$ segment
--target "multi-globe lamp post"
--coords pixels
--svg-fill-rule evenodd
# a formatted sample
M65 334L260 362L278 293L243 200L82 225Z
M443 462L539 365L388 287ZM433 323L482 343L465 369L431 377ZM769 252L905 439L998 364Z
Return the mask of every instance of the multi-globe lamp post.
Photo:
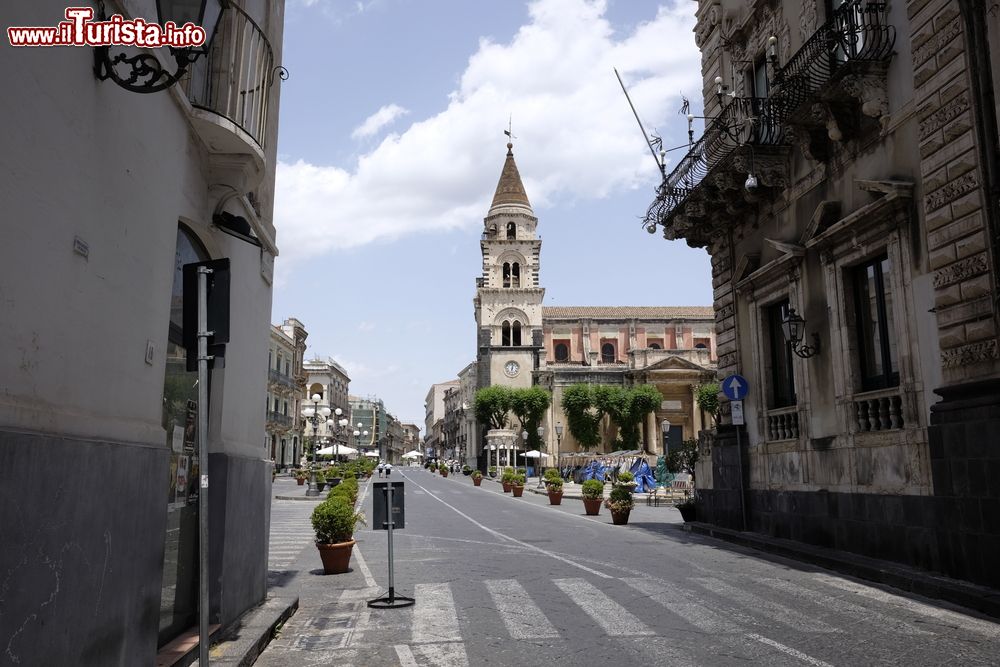
M304 418L312 424L313 434L310 447L311 453L311 461L308 486L305 496L318 496L319 492L315 480L316 456L316 446L318 435L318 430L320 422L325 419L328 427L332 426L334 422L330 417L332 413L331 409L327 406L319 407L322 397L319 393L311 395L310 399L315 406L304 408L301 413Z
M361 450L361 437L363 436L367 438L369 434L369 430L360 430L363 428L363 424L359 421L356 425L356 430L353 431L353 434L356 439L357 448L359 453L363 456L365 454Z

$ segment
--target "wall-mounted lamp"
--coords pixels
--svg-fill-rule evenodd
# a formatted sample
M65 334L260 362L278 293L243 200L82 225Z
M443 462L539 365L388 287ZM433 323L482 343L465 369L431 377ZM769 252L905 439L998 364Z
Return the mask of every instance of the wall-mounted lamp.
M157 0L157 19L160 26L172 23L179 29L190 23L204 30L206 39L201 46L188 48L169 48L178 68L172 73L164 69L157 58L151 53L140 53L130 59L124 51L111 57L109 46L95 47L95 74L100 81L110 79L124 89L139 93L153 93L167 89L181 79L191 64L210 50L222 12L228 4L228 0ZM102 1L99 6L98 21L107 21ZM123 65L121 73L116 69Z
M789 308L785 317L782 321L782 330L785 338L794 353L802 358L808 358L814 356L820 352L820 339L817 333L812 334L814 343L812 346L802 345L805 324L805 320L798 315L794 309Z
M778 41L776 36L773 35L768 38L767 42L768 48L768 58L774 63L777 59L777 50L776 46Z

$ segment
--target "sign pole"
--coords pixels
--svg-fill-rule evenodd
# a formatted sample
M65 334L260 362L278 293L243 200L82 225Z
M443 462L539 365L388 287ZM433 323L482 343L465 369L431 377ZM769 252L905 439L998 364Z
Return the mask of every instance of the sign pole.
M394 521L392 509L393 505L393 490L391 482L387 484L387 492L388 496L387 501L387 514L388 522L387 531L388 553L388 575L389 597L389 606L395 605L394 579L393 537L393 531Z
M414 598L395 595L394 578L393 532L395 526L394 509L394 498L393 481L375 483L376 492L373 496L373 521L372 528L376 530L387 529L388 563L388 595L367 601L368 608L388 609L408 607L414 605ZM401 495L398 510L400 514L400 527L405 528L405 516L403 512L403 497ZM386 469L387 479L391 474L391 466ZM383 511L385 516L384 520L380 521ZM402 491L402 481L399 483Z
M199 519L199 664L208 666L209 662L209 638L208 631L209 609L209 579L208 454L207 450L208 406L208 339L213 333L208 331L207 296L207 287L208 275L213 273L212 269L200 265L197 269L198 289L197 319L198 373L198 415L197 420L199 467L200 478L198 499Z
M738 374L732 374L722 381L722 391L730 401L731 407L731 421L736 430L736 437L739 462L739 486L742 526L743 531L747 531L747 519L746 500L744 486L744 472L741 436L741 429L745 423L743 407L743 399L748 395L749 384L745 378Z

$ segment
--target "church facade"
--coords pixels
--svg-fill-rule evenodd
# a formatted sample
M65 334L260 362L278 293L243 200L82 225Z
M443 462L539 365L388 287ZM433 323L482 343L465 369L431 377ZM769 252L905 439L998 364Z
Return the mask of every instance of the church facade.
M563 388L579 382L621 386L652 383L665 396L661 408L649 416L643 430L643 443L650 453L662 452L664 420L669 422L669 441L678 445L681 439L694 438L707 421L693 401L696 386L714 380L716 364L714 315L711 307L544 307L543 302L545 291L540 282L540 240L537 235L538 218L534 214L508 142L505 161L492 203L485 218L481 242L482 274L476 278L475 315L478 335L475 374L477 388L501 385L519 389L539 384L549 390L554 400L544 423L545 451L550 454L573 452L580 449L566 427L558 439L556 425L567 423L560 406ZM483 450L485 431L479 427L479 433L466 444L465 463L487 466ZM614 427L606 423L605 442L615 441Z

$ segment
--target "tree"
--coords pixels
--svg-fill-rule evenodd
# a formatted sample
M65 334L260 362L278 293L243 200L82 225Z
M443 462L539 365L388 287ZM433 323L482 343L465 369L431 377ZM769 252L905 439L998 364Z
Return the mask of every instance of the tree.
M720 391L720 386L716 381L699 385L696 389L695 400L699 408L705 412L709 413L716 422L718 421L718 414L720 407L719 395Z
M551 403L550 393L540 386L533 386L529 388L510 389L510 398L509 409L517 418L522 428L529 433L528 443L529 449L540 449L541 441L537 434L537 429Z
M503 386L493 386L483 388L477 391L474 398L474 409L478 423L489 429L502 429L507 427L507 415L511 407L511 389Z
M596 401L599 408L609 415L620 431L620 440L616 440L616 446L626 450L636 450L640 448L640 426L648 414L653 411L661 404L663 397L655 387L648 385L639 385L628 389L606 386L596 388Z
M681 447L672 450L667 454L666 461L666 466L668 471L675 474L684 472L690 474L694 481L695 471L695 466L699 458L698 445L698 440L694 439L689 439L682 442Z
M562 407L567 419L567 426L576 441L585 449L596 448L600 442L599 425L605 413L595 405L594 387L582 383L569 386L564 390L562 398Z

